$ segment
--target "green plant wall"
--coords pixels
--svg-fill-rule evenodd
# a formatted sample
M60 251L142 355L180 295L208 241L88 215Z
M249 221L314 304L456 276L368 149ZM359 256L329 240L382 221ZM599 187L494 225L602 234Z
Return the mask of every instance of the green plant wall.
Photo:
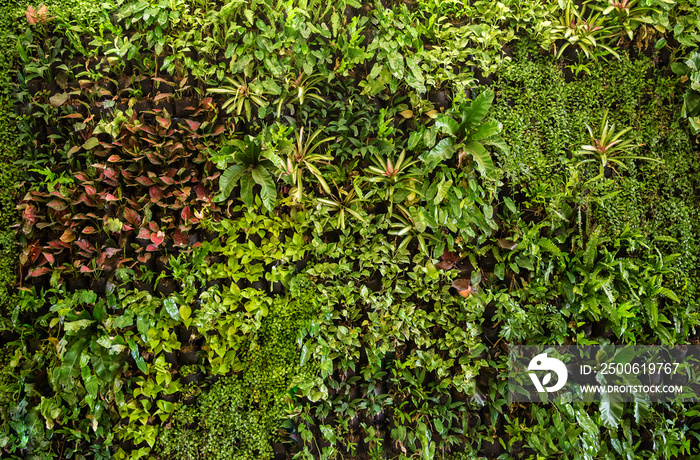
M697 7L686 1L645 1L617 10L604 1L582 2L360 2L163 0L48 3L48 16L27 27L26 3L5 5L5 119L3 185L7 293L2 318L0 450L9 458L251 459L324 458L686 458L698 449L698 411L694 404L507 404L507 344L694 343L698 337L698 223L697 138L693 133L693 68L687 62L697 42ZM624 141L610 158L600 145L606 121Z

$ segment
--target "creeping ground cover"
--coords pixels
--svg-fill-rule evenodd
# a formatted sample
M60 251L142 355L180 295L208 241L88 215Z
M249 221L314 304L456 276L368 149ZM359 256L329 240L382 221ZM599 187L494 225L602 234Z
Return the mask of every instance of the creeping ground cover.
M0 356L0 457L11 459L650 459L691 459L700 453L700 403L621 403L606 397L599 403L509 403L507 382L509 345L700 344L700 50L700 6L689 0L376 1L254 0L53 0L46 3L0 0Z

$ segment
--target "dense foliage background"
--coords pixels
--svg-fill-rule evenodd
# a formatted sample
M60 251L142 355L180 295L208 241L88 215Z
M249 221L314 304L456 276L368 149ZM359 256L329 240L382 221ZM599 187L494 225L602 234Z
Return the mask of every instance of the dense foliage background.
M691 458L699 451L700 405L675 403L507 404L507 344L698 343L700 264L698 133L700 126L699 10L690 0L590 1L388 1L376 3L261 0L55 1L40 5L0 0L0 156L0 331L0 445L4 458L60 459L513 458Z

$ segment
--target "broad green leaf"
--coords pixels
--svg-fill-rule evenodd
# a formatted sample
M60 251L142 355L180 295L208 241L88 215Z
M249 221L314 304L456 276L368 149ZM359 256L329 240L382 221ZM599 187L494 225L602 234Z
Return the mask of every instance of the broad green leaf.
M227 168L221 176L219 180L219 185L221 194L226 198L230 196L236 184L241 177L245 169L244 165L238 164L231 166Z
M103 381L110 382L115 378L119 371L122 364L113 357L105 350L101 348L101 352L92 356L93 367L98 378Z
M66 332L72 332L87 328L89 326L95 322L92 320L79 320L77 321L67 322L63 325Z
M592 437L597 438L599 435L599 428L584 409L578 408L576 411L576 419L578 423L584 430L588 434Z
M434 126L440 133L447 134L454 136L458 136L459 132L459 122L446 115L442 114L437 117Z
M109 218L107 221L106 229L110 231L111 232L119 232L122 230L123 226L123 222L120 220L116 218Z
M635 423L640 424L645 420L649 413L649 409L650 409L648 401L644 400L641 396L635 395L634 411L635 419Z
M138 368L145 374L148 374L148 367L146 362L145 361L142 356L141 356L137 353L132 351L132 353L131 354L136 363Z
M500 263L495 266L494 270L494 274L501 280L503 280L505 275L505 265L504 263Z
M681 76L682 75L686 75L691 72L689 68L686 64L678 62L675 62L670 65L671 70L677 75Z
M685 107L686 116L690 117L694 117L700 114L700 93L696 92L689 88L684 95Z
M480 140L489 138L496 135L500 132L502 127L500 123L496 121L491 121L489 122L483 123L479 126L477 130L472 136L472 140Z
M415 131L410 134L408 141L407 147L410 151L414 149L419 145L422 140L422 133L419 131Z
M253 189L255 185L255 182L251 174L247 173L248 174L244 174L240 177L241 189L240 195L242 200L247 207L251 207L254 200Z
M687 59L685 63L691 70L696 71L700 71L700 53L696 52L694 53L693 53L689 59Z
M411 211L411 215L415 227L418 232L425 232L428 226L427 217L425 213L423 208L416 210L412 206Z
M624 403L616 399L620 395L608 393L601 394L600 411L601 420L606 427L615 429L618 427L624 408Z
M69 349L64 355L62 359L63 365L69 367L73 367L78 361L83 350L86 346L87 340L86 338L81 338L70 347Z
M394 51L389 54L388 61L389 67L393 76L398 79L402 79L404 75L404 64L403 55L397 51Z
M446 182L444 178L439 185L436 195L433 201L433 204L436 205L440 204L443 201L453 184L452 180L447 181Z
M509 152L509 148L502 137L499 134L490 138L483 140L483 144L492 146L496 147L503 152Z
M175 321L180 321L179 309L177 305L176 298L170 297L164 300L163 299L163 304L166 311Z
M649 301L644 303L647 308L647 314L649 318L650 324L653 327L657 327L659 319L658 314L658 305L656 301Z
M691 132L695 135L700 134L700 117L693 117L689 119L689 122L691 130Z
M90 150L94 148L98 145L99 145L99 140L95 137L91 137L83 143L82 147L86 150Z
M246 140L242 145L246 146L237 152L236 157L237 161L242 164L246 166L251 166L255 165L258 161L261 153L261 148L253 137L247 136Z
M60 107L62 105L67 101L69 97L68 93L64 92L63 92L50 97L49 100L52 106L56 107Z
M97 378L91 373L89 367L83 367L81 371L84 382L85 388L92 397L96 399L99 388L99 382Z
M274 166L278 169L279 172L286 172L286 164L282 157L275 152L275 151L271 149L266 151L265 151L264 155L268 160L272 162Z
M440 162L452 157L455 151L454 142L454 138L445 138L438 143L434 148L420 156L421 160L428 164L429 168L434 168Z
M517 211L516 205L512 199L508 197L504 197L504 202L508 208L512 213L516 213Z
M494 94L492 90L486 90L478 96L467 108L462 110L462 121L459 126L459 132L465 132L469 130L474 126L482 122L492 104L494 98Z
M138 332L144 336L148 336L148 331L152 325L154 325L153 319L148 315L137 315L137 328Z
M97 343L106 349L109 350L110 354L118 354L127 349L126 345L118 343L112 339L107 335L101 337L95 342Z
M464 145L464 150L471 154L476 162L479 170L484 177L492 177L495 168L490 154L481 143L474 141L470 141Z
M435 418L433 422L436 430L437 430L438 434L439 434L442 436L445 434L446 430L440 419Z
M308 344L304 344L301 350L300 365L300 366L304 366L306 362L307 362L311 355L311 353L308 347Z
M265 169L263 165L259 164L251 171L251 173L253 180L262 187L261 196L264 205L269 211L275 208L277 194L276 191L276 186L274 180L269 172Z
M168 401L162 400L157 400L156 403L157 407L162 411L166 413L169 413L173 411L175 406L174 407L174 403Z

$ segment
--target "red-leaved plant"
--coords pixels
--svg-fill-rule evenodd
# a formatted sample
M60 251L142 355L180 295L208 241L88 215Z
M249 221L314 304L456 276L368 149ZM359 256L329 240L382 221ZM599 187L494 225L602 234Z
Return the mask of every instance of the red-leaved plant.
M45 24L54 19L54 16L49 16L48 8L45 4L41 4L38 10L35 10L33 6L29 6L25 13L27 20L30 25Z
M104 271L110 273L121 267L137 268L159 256L164 257L189 250L191 230L199 221L196 215L204 205L216 214L218 207L212 203L210 188L218 175L204 152L209 142L224 132L224 127L211 122L211 98L207 98L191 109L191 119L173 119L167 111L157 110L150 121L130 110L116 137L101 134L99 140L94 132L93 112L85 115L74 113L62 117L64 123L79 126L80 140L69 153L86 160L88 170L72 172L73 183L52 191L30 190L19 205L23 220L19 226L22 242L20 260L22 267L22 279L32 283L39 282L38 278L51 274L60 278L79 275L98 276Z

